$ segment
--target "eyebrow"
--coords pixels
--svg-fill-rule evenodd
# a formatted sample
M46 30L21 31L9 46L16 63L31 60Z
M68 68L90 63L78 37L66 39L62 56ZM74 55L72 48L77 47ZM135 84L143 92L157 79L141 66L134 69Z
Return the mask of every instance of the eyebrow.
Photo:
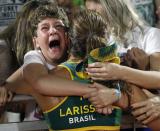
M59 21L58 21L54 23L54 25L59 24L63 25L64 27L64 23ZM44 25L48 25L50 23L48 22L43 22L45 23L41 23L40 26Z

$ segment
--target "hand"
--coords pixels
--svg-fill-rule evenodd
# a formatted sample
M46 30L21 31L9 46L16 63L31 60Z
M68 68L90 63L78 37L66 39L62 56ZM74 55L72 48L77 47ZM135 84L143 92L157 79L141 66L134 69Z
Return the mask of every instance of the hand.
M113 109L113 106L112 105L108 105L108 106L101 108L96 108L96 110L98 113L107 115L112 113Z
M120 98L116 95L116 91L115 90L117 89L113 89L107 88L107 87L97 83L93 83L95 84L89 86L92 88L97 88L97 91L95 91L88 93L83 96L84 98L88 98L91 103L97 108L102 108L112 104L118 100Z
M128 66L139 69L144 70L146 70L148 68L149 60L149 56L142 50L138 48L135 48L135 47L131 49L127 51L127 52L124 58L126 63L127 63Z
M12 92L7 90L5 87L6 86L1 86L0 89L0 106L4 106L6 103L11 101L13 97L13 93Z
M120 70L121 72L120 67L122 66L114 63L105 63L97 62L95 63L89 64L87 69L86 67L87 74L88 72L88 76L89 74L93 80L113 80L120 79L120 75L119 77L120 73L121 75Z
M140 121L145 124L146 124L159 117L160 117L160 97L158 96L156 96L152 94L148 91L145 90L145 94L150 97L152 97L148 99L148 100L136 103L132 105L132 106L134 110L133 112L132 112L135 117L136 117L138 121Z
M8 99L8 93L7 89L3 86L1 87L0 88L0 106L3 106L7 103Z

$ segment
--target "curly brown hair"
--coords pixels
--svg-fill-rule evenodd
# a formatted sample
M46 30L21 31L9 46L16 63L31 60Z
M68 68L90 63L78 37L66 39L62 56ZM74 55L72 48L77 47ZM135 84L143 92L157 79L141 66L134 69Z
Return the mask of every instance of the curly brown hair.
M30 17L29 19L31 20L30 24L31 22L32 35L35 36L36 36L36 34L38 23L39 23L46 18L57 18L62 20L66 28L69 28L69 23L68 18L64 10L56 5L54 4L49 4L45 5L42 5L38 7Z

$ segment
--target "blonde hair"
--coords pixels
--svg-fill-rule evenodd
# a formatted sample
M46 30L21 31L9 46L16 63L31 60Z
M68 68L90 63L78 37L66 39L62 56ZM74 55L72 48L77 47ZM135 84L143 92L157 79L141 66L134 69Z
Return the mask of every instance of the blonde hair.
M107 29L108 33L116 38L116 40L121 40L119 41L123 42L123 37L126 32L131 31L134 27L139 26L141 29L145 24L145 23L138 15L138 14L130 1L131 0L99 0L103 8L102 12L102 16L104 16L104 18L107 24Z
M107 40L106 39L105 33L106 29L106 23L102 17L101 16L101 15L94 11L88 10L84 10L80 12L79 13L76 17L73 22L73 26L71 34L72 42L71 53L75 56L83 58L92 50L99 47L105 46Z

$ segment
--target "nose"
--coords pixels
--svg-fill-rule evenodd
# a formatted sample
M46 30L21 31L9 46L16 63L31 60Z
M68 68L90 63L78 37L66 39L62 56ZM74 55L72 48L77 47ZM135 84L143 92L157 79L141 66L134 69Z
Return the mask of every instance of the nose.
M50 30L50 35L54 34L58 31L57 30L55 27L51 27Z

